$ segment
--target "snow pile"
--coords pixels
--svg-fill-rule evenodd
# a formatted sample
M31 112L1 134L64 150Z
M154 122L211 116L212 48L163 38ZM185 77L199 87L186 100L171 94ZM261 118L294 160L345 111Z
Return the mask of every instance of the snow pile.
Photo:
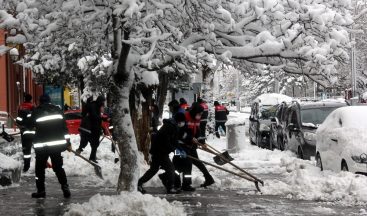
M86 215L90 216L109 215L141 215L158 216L162 215L171 216L175 216L186 215L182 206L181 202L175 202L171 204L165 199L161 199L157 197L150 195L143 195L138 192L123 192L119 195L109 196L103 196L98 194L90 198L88 202L81 204L71 204L67 213L65 213L65 216L82 216Z
M267 93L269 94L263 94L257 97L254 101L255 102L257 102L262 105L275 105L279 104L283 102L287 102L288 103L292 101L292 98L288 96L281 94L271 93Z
M7 169L9 170L13 170L21 167L21 163L20 162L15 160L12 158L5 155L1 153L0 154L0 171L3 170Z
M285 167L287 172L285 175L283 180L274 180L266 181L266 185L263 189L263 193L269 195L281 195L291 199L297 199L318 201L339 202L345 205L353 205L367 203L367 186L366 188L367 177L363 176L357 176L349 172L344 172L336 173L329 171L322 171L313 165L313 162L300 160L295 158L283 158L281 166Z

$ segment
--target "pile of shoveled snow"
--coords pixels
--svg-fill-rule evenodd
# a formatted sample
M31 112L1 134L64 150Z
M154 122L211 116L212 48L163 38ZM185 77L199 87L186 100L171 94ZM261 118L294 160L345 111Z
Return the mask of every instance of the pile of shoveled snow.
M98 194L90 198L88 202L81 204L71 204L68 210L64 215L67 216L92 216L107 215L111 216L118 215L141 215L158 216L162 215L169 216L175 216L186 215L182 206L181 202L176 202L170 203L165 199L158 198L151 195L143 195L138 192L123 192L119 195L109 196L103 196Z

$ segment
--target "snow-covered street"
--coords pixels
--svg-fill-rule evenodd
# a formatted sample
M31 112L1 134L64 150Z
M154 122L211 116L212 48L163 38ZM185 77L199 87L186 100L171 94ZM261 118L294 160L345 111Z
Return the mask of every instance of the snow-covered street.
M94 175L92 167L70 153L64 152L64 164L71 186L72 198L68 202L61 197L61 190L51 169L47 170L46 189L49 195L45 201L30 200L30 195L34 189L34 166L28 174L23 174L20 184L7 188L1 188L1 192L5 199L1 199L0 209L8 215L17 215L17 212L12 211L6 206L11 205L13 210L19 208L23 215L27 213L41 215L49 211L61 214L71 208L69 215L90 215L93 211L96 216L99 208L96 203L111 209L109 212L113 215L123 214L126 209L133 209L137 205L141 206L141 212L154 210L148 205L156 205L166 209L162 212L171 212L172 215L183 214L183 209L187 214L202 215L280 215L361 215L366 214L367 194L367 177L345 172L320 171L315 165L314 161L299 160L293 153L276 150L272 151L250 145L244 131L240 139L242 151L230 155L235 158L233 162L263 180L265 184L261 189L263 193L258 193L252 183L211 167L207 166L210 172L214 176L216 183L206 189L200 187L193 193L184 193L177 195L166 195L158 176L156 176L145 185L148 192L148 195L133 194L127 195L119 195L114 199L97 195L88 200L93 194L99 194L115 195L115 186L119 172L119 165L113 162L115 155L110 151L111 145L108 141L103 141L98 151L99 163L103 168L104 181ZM210 137L207 142L221 150L226 148L226 137L219 139ZM198 187L204 180L199 171L194 167L193 172L193 186ZM118 200L123 200L127 197L133 198L140 195L139 202L127 202L124 207L118 207ZM212 155L201 151L199 157L204 161L212 162ZM234 113L229 116L238 120L248 115L240 113ZM73 147L76 148L79 140L78 136L73 136ZM4 152L14 152L14 146L3 148ZM159 209L145 215L162 215ZM149 167L141 160L142 168L141 173ZM18 152L11 157L19 160L21 154ZM238 172L227 164L223 167ZM89 156L89 146L83 154ZM149 194L162 198L163 199L154 199ZM174 207L165 202L164 198L168 200ZM39 209L43 209L43 213L39 213ZM19 148L19 143L15 147ZM75 205L70 203L80 203Z

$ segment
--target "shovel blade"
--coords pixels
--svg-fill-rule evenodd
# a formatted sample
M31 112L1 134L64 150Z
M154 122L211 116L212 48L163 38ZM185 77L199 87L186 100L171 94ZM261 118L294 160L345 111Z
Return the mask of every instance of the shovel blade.
M4 131L0 134L0 135L2 138L9 142L11 142L15 139L14 138L13 136L9 134Z
M229 162L227 161L230 161L235 160L229 155L228 151L226 151L222 153L221 154L214 157L213 158L214 162L219 165L223 165L227 163ZM224 160L225 159L227 160Z
M95 174L100 178L103 179L102 170L102 168L100 166L96 165L94 165Z

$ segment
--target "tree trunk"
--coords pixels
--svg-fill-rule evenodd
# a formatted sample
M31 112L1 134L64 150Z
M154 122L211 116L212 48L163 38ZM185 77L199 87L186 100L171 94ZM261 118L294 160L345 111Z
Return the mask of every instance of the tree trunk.
M152 88L148 88L144 86L140 86L134 89L130 93L130 107L133 126L139 151L143 152L145 161L149 161L150 137L151 113L149 109L152 99L152 92L153 94ZM140 99L139 93L143 93L142 94L145 100L144 102L136 101ZM136 104L141 104L141 110L136 108Z
M166 102L167 93L168 89L169 77L167 73L162 72L160 73L159 74L159 84L157 93L158 99L158 105L157 103L159 110L159 116L162 117L164 106L165 100Z
M113 114L112 119L112 123L114 127L114 133L119 149L123 156L120 159L120 166L121 168L117 188L118 191L132 191L136 190L137 180L139 174L138 155L138 151L132 122L130 114L129 101L129 94L132 84L132 80L129 82L127 82L120 86L113 85L110 90L112 98L112 112Z
M127 29L121 30L118 26L120 20L118 16L113 16L113 27L114 45L112 48L112 55L116 72L113 76L113 81L110 86L109 92L112 100L112 124L114 127L114 133L119 149L122 154L120 161L120 165L121 169L117 185L117 191L136 191L139 172L138 155L138 151L129 108L129 97L134 79L134 71L127 68L127 63L130 50L130 45L126 44L122 44L122 34L124 39L129 39L129 30Z

